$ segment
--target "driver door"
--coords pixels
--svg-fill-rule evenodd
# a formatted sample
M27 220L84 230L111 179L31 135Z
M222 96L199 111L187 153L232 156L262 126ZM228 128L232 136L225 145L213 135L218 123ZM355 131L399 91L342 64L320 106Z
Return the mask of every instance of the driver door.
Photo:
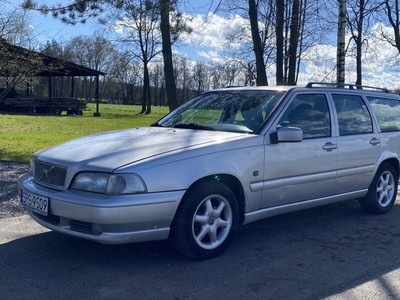
M326 94L296 94L276 123L276 130L282 127L297 127L303 130L303 140L299 142L280 142L276 144L265 144L264 174L262 207L269 207L325 197L331 195L335 179L338 153L337 146L337 137L332 136L331 114Z

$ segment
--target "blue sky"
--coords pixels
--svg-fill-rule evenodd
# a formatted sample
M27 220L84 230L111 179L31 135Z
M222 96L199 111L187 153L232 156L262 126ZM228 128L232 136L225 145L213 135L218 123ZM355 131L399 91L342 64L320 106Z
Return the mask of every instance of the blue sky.
M60 41L66 41L77 35L82 35L91 34L98 27L94 20L90 20L85 24L69 25L65 24L49 15L45 16L37 12L31 11L29 14L32 26L35 30L36 34L38 34L41 42L53 39ZM203 14L214 9L218 0L183 0L182 4L185 10L192 14ZM67 4L72 1L64 0L55 1L53 0L33 0L40 4L54 5L54 3L63 3ZM24 0L4 0L10 2L14 6L20 5Z
M218 0L187 0L183 9L191 20L190 25L193 29L193 33L182 37L182 42L174 47L175 53L192 61L221 62L230 58L230 50L241 45L235 44L227 45L226 34L240 27L247 26L249 21L237 15L210 15L206 16L207 12L213 11ZM369 44L372 49L370 53L364 55L363 72L363 84L367 85L385 87L391 89L400 88L399 76L400 72L400 60L397 49L378 39L370 39ZM335 45L321 44L316 44L304 54L298 84L303 85L310 81L335 81L335 74L336 50ZM89 35L93 33L96 26L95 21L89 21L85 24L67 25L49 15L45 16L34 12L29 12L32 27L41 44L53 39L60 43L65 42L78 35ZM346 82L355 83L356 76L354 59L348 58L346 62ZM371 28L371 35L376 34L383 30L391 34L391 29L377 24ZM275 69L272 64L267 69L270 84L274 84ZM55 3L50 0L36 0L40 3ZM9 0L15 4L19 4L23 0Z

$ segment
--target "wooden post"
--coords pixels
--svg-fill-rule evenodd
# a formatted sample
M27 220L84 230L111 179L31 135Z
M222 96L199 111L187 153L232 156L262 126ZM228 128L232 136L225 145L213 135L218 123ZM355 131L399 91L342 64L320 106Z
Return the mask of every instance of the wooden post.
M96 111L93 116L97 117L101 116L100 112L99 111L99 76L97 73L96 78Z
M47 113L51 113L52 109L52 102L53 86L52 73L51 70L49 75L48 92L49 95L47 96L49 97L48 100L48 109Z
M73 98L74 96L74 76L71 76L71 92L70 97Z

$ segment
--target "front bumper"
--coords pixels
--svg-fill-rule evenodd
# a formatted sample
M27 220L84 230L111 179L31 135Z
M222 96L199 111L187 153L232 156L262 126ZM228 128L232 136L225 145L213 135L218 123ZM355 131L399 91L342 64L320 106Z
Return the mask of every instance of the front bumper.
M176 211L185 191L177 191L132 195L114 196L98 194L74 190L68 190L58 191L41 186L35 183L29 174L23 174L18 181L19 194L23 190L40 196L49 198L49 210L47 216L40 215L26 207L29 214L34 220L43 226L57 232L106 244L118 244L168 239L170 227Z

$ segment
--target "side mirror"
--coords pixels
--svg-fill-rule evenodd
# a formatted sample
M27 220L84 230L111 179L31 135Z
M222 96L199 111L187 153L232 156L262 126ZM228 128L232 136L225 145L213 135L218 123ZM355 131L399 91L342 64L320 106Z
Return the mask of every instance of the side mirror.
M297 127L284 127L280 128L275 132L270 135L270 140L272 144L276 144L280 142L301 142L303 139L303 134L302 129L301 129Z

